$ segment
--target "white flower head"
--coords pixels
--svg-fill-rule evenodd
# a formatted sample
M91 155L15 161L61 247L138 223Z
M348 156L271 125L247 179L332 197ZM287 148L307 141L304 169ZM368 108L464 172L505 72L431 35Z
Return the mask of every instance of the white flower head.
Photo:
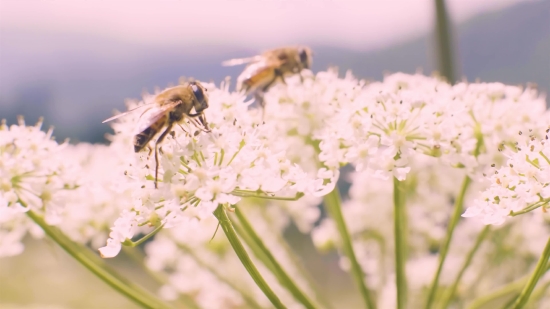
M205 84L208 90L210 107L205 111L212 132L202 132L194 126L184 123L185 132L176 128L174 135L169 135L159 147L159 190L153 189L153 181L155 173L155 160L146 153L138 153L136 160L127 168L128 181L134 183L137 188L133 194L137 204L128 210L137 214L131 219L134 225L140 226L157 222L168 228L195 218L202 220L210 216L219 204L229 205L235 204L243 197L261 197L270 198L284 193L287 198L295 198L306 194L317 195L322 194L332 183L305 172L299 165L291 162L287 157L285 147L273 147L270 138L277 135L273 128L259 121L254 111L248 111L249 102L245 102L241 94L228 92L226 85L219 89L210 84ZM119 227L114 226L110 242L122 242L126 240L116 235L133 236L132 233L118 233ZM116 124L117 132L129 132L124 127L131 123ZM337 176L335 173L321 175L329 180Z
M4 119L0 127L0 235L0 256L18 254L23 250L20 242L23 236L34 229L34 225L26 216L25 212L31 210L45 219L46 223L53 225L60 225L64 209L63 199L67 192L77 186L78 175L75 171L76 167L69 162L64 161L63 150L66 145L59 145L51 136L52 130L45 132L41 130L42 119L34 126L26 126L21 116L17 125L7 126Z
M505 165L494 169L493 173L486 175L485 179L490 185L473 204L466 211L462 216L466 217L479 217L486 224L502 225L508 216L519 214L541 208L545 213L550 204L550 142L547 135L542 139L531 136L520 141L510 149L506 149L505 154L508 158Z

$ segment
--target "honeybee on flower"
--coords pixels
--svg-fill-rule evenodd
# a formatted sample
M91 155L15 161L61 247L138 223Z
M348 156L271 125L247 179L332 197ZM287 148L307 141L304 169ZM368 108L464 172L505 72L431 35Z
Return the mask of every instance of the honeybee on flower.
M301 73L303 69L310 69L312 62L312 52L310 48L305 46L293 46L273 49L266 51L259 55L247 58L240 58L224 61L222 65L227 66L231 66L249 63L237 80L237 91L243 91L247 94L253 93L255 98L262 108L265 106L264 93L274 85L278 81L286 85L285 77L298 74L303 81Z
M155 161L155 188L157 188L158 172L158 146L166 137L171 131L174 125L186 120L205 131L210 133L204 112L208 105L208 97L205 89L200 82L192 81L192 82L166 89L155 97L154 102L136 107L136 108L104 120L103 123L111 121L147 106L147 108L141 115L137 126L136 133L134 137L134 151L138 152L147 146L150 154L152 150L148 144L158 133L162 131L155 143L154 153Z

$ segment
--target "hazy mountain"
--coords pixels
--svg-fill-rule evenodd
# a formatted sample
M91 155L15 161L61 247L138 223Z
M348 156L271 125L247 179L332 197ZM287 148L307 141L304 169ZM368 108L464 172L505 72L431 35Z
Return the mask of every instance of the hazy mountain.
M14 122L16 114L23 114L29 122L34 122L39 115L45 115L47 124L56 124L56 137L95 142L103 142L103 135L110 129L100 121L110 116L113 108L123 109L125 98L138 98L143 90L151 91L156 87L163 87L176 82L181 75L192 76L201 80L220 82L226 75L237 76L242 67L221 67L220 62L229 58L253 55L255 51L236 48L229 50L209 49L199 56L190 56L186 49L164 50L96 37L87 37L77 34L47 34L39 35L4 30L1 34L2 40L13 44L2 44L0 51L0 118L8 118L9 122ZM511 84L534 82L545 92L550 91L550 0L520 4L501 11L480 16L454 27L458 72L472 81L479 77L482 81L499 81ZM328 46L312 46L315 51L313 71L325 70L328 65L337 65L341 72L351 68L357 77L380 80L385 72L404 72L413 73L420 68L428 75L434 68L433 37L429 35L387 49L366 53L355 52Z

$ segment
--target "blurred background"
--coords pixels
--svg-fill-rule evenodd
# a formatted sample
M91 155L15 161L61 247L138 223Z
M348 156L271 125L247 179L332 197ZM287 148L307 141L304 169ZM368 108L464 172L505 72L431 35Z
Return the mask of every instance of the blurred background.
M360 0L215 0L189 1L178 0L140 1L96 1L54 0L44 1L0 0L0 117L14 124L16 115L23 114L29 124L44 116L46 126L54 125L56 139L102 143L110 127L100 122L112 115L114 109L125 110L124 99L141 97L142 92L175 84L182 75L219 84L227 75L234 80L245 66L222 67L220 62L231 58L252 56L266 49L293 44L307 44L314 50L313 72L324 70L333 65L338 66L341 74L350 68L360 78L379 80L388 72L398 72L431 74L437 67L434 0L400 0L382 1ZM512 84L536 83L543 94L550 90L550 0L447 0L455 78ZM132 304L106 286L65 254L54 243L29 241L24 254L18 257L2 259L0 266L0 305L5 309L10 304L59 304L69 308L135 308ZM308 238L290 228L287 235L311 270L327 264L331 275L313 274L321 283L328 278L342 291L327 291L335 294L355 287L339 268L336 256L319 257ZM132 266L122 259L114 262L131 276ZM84 288L77 283L83 280L88 284Z
M386 72L401 72L431 74L437 65L435 52L435 9L433 0L410 1L406 0L379 1L355 0L217 0L195 1L168 0L154 1L79 1L61 0L39 1L0 0L0 117L14 123L16 114L23 114L31 124L40 116L44 116L48 125L55 125L55 136L59 139L69 138L73 141L104 142L104 135L110 127L100 122L112 115L113 109L125 110L125 98L140 98L144 90L151 92L157 87L163 88L185 76L218 83L228 76L236 78L244 66L222 67L219 63L229 58L252 56L266 49L289 44L308 44L315 50L313 71L325 70L329 65L338 65L342 74L350 68L357 77L380 80ZM535 82L545 94L550 88L550 1L508 0L447 0L446 4L452 22L451 29L457 79L499 81L510 84Z

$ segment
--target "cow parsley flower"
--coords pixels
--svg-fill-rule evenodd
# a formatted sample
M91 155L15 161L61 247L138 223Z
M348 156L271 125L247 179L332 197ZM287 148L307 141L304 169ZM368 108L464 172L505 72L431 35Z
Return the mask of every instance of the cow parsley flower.
M359 171L368 170L379 178L384 179L395 177L400 180L404 180L410 171L409 161L419 154L439 156L449 150L452 141L460 134L454 127L454 116L460 116L460 108L449 103L451 86L434 78L417 75L399 74L388 75L384 81L364 86L351 103L337 110L322 134L321 157L328 165L334 166L344 163L352 163Z
M136 189L133 194L135 202L115 223L107 246L100 249L103 256L108 257L114 256L120 249L120 243L132 238L135 234L138 226L148 225L170 227L187 222L193 218L204 219L211 216L218 204L235 204L243 197L257 197L270 198L282 196L289 199L301 197L305 194L319 195L326 191L325 178L329 178L333 175L312 175L288 159L284 148L271 147L270 137L278 135L274 128L258 122L247 109L249 104L240 93L228 93L226 86L219 89L207 83L210 107L205 112L212 132L206 133L188 124L183 124L185 131L177 129L174 135L170 136L160 145L159 166L159 190L152 189L155 172L155 160L146 153L139 153L127 167L128 182L133 183ZM115 125L115 129L124 136L113 138L113 145L128 143L128 126L135 125L126 119Z
M29 232L35 236L43 235L41 231L25 214L29 209L43 216L49 225L60 225L64 207L63 200L68 191L76 187L78 175L75 171L76 166L64 161L62 152L65 145L59 145L51 136L52 130L45 132L41 130L42 121L41 120L34 126L26 126L24 120L20 117L17 125L7 126L4 119L0 125L0 256L16 255L22 252L23 248L20 240Z
M506 165L495 169L494 173L487 175L486 179L490 182L490 186L474 202L462 216L467 217L480 217L484 224L501 225L509 215L515 215L541 208L545 213L550 203L550 143L547 138L541 139L531 137L521 143L516 144L515 149L508 151Z

